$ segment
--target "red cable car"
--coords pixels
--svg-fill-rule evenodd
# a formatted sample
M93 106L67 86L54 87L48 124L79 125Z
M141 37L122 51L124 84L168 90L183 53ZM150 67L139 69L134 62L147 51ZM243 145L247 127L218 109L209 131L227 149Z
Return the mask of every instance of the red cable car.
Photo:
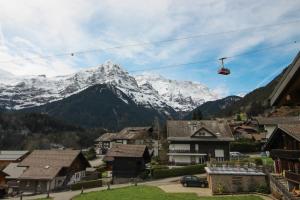
M221 62L221 67L218 71L218 74L223 75L229 75L230 73L230 69L229 68L225 68L224 65L224 61L226 58L227 57L224 57L219 59Z

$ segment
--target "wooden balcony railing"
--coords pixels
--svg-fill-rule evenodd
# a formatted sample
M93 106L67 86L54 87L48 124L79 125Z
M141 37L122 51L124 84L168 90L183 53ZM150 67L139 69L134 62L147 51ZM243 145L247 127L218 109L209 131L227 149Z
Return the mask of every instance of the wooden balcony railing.
M270 156L273 158L281 158L295 160L299 160L300 158L300 150L291 150L277 149L273 149L272 151L271 149Z
M285 178L294 182L300 183L300 174L295 172L289 171L285 171Z

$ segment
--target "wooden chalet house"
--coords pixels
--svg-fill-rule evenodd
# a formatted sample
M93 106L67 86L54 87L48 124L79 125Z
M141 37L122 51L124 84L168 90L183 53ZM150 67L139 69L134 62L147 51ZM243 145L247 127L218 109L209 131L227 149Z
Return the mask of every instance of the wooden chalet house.
M29 151L14 151L0 150L0 168L4 168L5 167L9 164L12 163L16 163L22 161L29 153Z
M140 145L142 144L147 146L149 150L153 152L154 156L158 154L158 146L157 135L154 131L152 127L127 127L116 133L106 133L101 136L95 140L96 144L96 150L99 154L104 155L105 155L108 150L108 149L112 148L114 144L133 144Z
M288 183L289 190L291 190L295 187L299 190L300 178L300 124L280 124L274 131L270 138L267 142L264 148L265 150L270 151L270 155L274 161L274 169L275 173L284 175L283 176L287 179Z
M167 121L167 138L169 145L169 151L168 155L170 164L179 165L186 165L193 164L204 163L211 160L222 161L231 159L229 154L230 148L229 143L234 140L231 130L229 126L226 121L218 120L201 120L199 121Z
M46 193L47 191L61 189L65 188L69 185L77 182L81 180L85 176L86 168L91 166L84 156L79 150L35 150L30 154L17 166L22 167L26 167L22 175L18 177L20 191L24 192L33 193Z
M138 177L141 173L145 171L146 167L146 163L148 163L151 161L151 157L149 153L148 149L146 145L132 145L120 144L116 144L110 149L109 149L104 158L104 161L108 164L108 168L112 169L112 175L114 183L118 183L127 182L134 178Z
M276 86L269 99L270 101L271 106L277 106L275 107L286 106L300 106L300 53L299 51L297 55L293 61L286 70L283 76L277 86Z

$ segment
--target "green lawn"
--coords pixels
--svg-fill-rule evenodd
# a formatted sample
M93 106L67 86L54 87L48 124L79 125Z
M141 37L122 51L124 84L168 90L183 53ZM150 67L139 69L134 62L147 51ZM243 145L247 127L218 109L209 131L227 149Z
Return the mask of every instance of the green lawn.
M262 200L262 198L256 196L250 195L237 196L233 196L205 197L199 197L195 194L189 193L179 193L175 194L167 193L156 187L148 186L133 186L129 187L121 188L117 189L107 190L96 192L92 192L80 195L72 199L75 200Z

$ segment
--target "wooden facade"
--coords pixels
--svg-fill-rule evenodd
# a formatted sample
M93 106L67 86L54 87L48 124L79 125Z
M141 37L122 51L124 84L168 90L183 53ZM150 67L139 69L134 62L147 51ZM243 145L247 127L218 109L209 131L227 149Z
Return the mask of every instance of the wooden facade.
M111 148L107 153L104 159L108 165L112 170L112 175L115 183L118 180L122 179L126 182L132 178L134 178L138 177L141 173L145 171L146 167L146 163L148 163L151 161L151 157L149 153L149 151L146 145L132 145L118 144Z
M290 190L294 189L299 189L300 179L300 142L299 138L300 134L300 125L278 125L278 128L274 131L266 145L265 150L270 150L270 155L274 161L274 169L275 173L282 174L288 181Z
M293 61L286 70L283 76L271 95L270 98L270 104L273 106L278 106L276 107L285 106L300 106L300 78L299 80L300 74L300 52L299 52Z

